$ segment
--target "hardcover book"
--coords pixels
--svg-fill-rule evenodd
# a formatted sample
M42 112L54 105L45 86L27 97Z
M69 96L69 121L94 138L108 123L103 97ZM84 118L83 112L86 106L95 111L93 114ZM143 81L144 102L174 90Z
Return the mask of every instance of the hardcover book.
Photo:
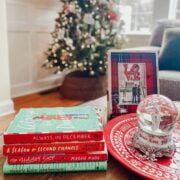
M108 90L110 114L112 117L115 116L126 113L130 113L135 112L138 104L142 99L148 95L152 94L156 94L159 92L158 85L158 75L157 54L157 50L109 50L108 71Z
M99 161L103 161L107 160L108 156L107 149L103 151L98 151L83 153L73 153L69 154L65 153L59 153L45 154L21 155L11 155L7 156L7 160L8 164L27 164L46 163L50 163L69 162L82 162Z
M107 161L103 161L87 162L76 162L58 163L54 163L36 164L27 164L13 165L9 165L6 160L6 162L4 164L3 169L3 173L6 174L13 174L32 173L38 173L57 172L67 172L86 171L103 171L107 170Z
M56 152L65 153L69 153L86 152L99 151L103 151L105 146L105 142L103 141L85 141L79 142L75 141L77 142L70 142L52 143L40 143L22 144L13 144L3 145L3 155L14 155L33 154L39 154L58 153Z
M97 115L94 107L89 106L85 107L79 107L57 108L37 108L21 109L4 134L4 144L26 143L30 143L57 142L78 141L93 140L103 140L103 132L100 127Z

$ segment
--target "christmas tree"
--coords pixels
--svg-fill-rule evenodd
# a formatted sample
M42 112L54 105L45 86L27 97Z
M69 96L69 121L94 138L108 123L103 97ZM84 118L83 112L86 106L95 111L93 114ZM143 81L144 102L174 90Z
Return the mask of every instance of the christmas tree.
M52 33L53 41L50 45L46 53L46 60L43 66L47 68L54 68L55 73L59 73L65 70L81 70L87 76L98 76L106 74L107 64L107 50L112 47L114 47L116 36L118 31L122 29L122 22L118 17L114 10L115 2L112 0L62 0L63 6L62 10L59 14L58 18L56 19L54 31Z

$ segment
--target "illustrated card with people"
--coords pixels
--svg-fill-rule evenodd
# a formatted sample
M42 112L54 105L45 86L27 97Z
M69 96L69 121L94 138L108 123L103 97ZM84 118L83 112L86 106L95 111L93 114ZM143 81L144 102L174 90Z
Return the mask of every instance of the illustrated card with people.
M121 114L128 113L136 112L137 106L145 96L152 94L157 94L159 91L158 84L159 86L158 80L158 76L157 71L158 73L157 58L157 51L155 50L148 51L144 50L112 50L109 51L108 68L108 95L109 101L110 115L113 117Z
M138 104L141 100L143 98L147 95L146 78L146 68L145 63L118 63L118 75L119 93L119 104L122 105L134 104Z

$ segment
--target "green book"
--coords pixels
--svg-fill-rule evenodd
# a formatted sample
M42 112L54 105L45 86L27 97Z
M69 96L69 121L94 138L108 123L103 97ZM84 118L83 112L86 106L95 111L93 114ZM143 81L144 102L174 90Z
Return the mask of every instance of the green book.
M91 106L82 107L52 108L35 108L21 109L4 134L4 144L22 143L49 142L63 141L86 140L102 140L102 130L100 127L99 120L95 108ZM85 134L84 132L93 132L89 134ZM97 133L95 132L100 132L99 134ZM77 134L71 134L76 133Z
M3 173L6 174L14 174L33 173L39 173L58 172L64 172L89 171L103 171L107 170L107 161L86 162L81 162L55 163L37 164L29 164L13 165L9 165L6 160L6 162L4 164L3 169Z

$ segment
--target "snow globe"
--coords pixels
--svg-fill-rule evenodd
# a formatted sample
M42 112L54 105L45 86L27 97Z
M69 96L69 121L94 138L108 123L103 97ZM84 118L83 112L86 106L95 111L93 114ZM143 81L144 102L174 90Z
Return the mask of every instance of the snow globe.
M138 128L133 138L133 146L137 149L141 151L144 155L145 158L152 161L157 160L157 158L165 156L170 158L173 154L175 150L175 145L172 138L172 132L176 122L178 116L178 112L177 108L173 102L168 98L162 95L154 94L156 95L150 95L143 99L138 106L137 110Z

